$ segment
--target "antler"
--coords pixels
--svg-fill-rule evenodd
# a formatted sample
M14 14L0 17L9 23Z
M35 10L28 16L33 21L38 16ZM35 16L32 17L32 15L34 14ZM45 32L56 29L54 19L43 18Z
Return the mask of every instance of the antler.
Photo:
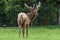
M31 5L30 8L25 2L24 4L25 6L30 9L33 9Z
M33 6L33 10L35 6L35 5L34 3Z
M39 8L41 4L40 1L38 5L36 3L36 8Z
M25 6L30 9L34 9L35 8L35 4L34 3L32 8L32 6L28 6L25 2L24 4ZM41 4L40 1L38 5L36 3L36 8L39 8Z

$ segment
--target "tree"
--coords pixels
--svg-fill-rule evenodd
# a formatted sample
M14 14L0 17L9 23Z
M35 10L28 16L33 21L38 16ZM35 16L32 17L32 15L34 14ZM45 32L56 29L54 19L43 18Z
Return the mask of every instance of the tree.
M6 24L8 26L16 26L17 24L17 16L19 12L29 12L29 9L24 6L24 3L26 3L30 6L37 3L37 2L41 1L41 3L42 3L40 8L38 12L39 15L38 16L33 24L34 25L46 25L44 24L49 25L53 25L57 24L58 20L57 15L58 11L57 8L57 4L59 0L1 0L0 3L0 25L2 25Z

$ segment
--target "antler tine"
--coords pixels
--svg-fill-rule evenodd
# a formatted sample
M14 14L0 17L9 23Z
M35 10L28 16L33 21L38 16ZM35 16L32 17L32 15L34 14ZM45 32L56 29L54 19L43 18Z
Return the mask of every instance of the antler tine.
M32 5L30 8L25 2L24 4L27 8L32 9Z
M35 6L35 5L34 3L33 6L33 10Z
M39 8L41 4L40 1L38 5L36 3L36 8Z

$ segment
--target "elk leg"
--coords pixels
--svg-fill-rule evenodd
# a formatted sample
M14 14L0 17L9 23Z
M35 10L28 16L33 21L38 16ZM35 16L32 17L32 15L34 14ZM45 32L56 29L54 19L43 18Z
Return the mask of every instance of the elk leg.
M21 28L21 27L18 19L17 21L19 28L19 37L20 39Z
M24 27L22 27L22 33L24 39Z
M28 39L28 26L26 26L26 36Z
M20 39L21 30L21 26L19 26L19 37Z

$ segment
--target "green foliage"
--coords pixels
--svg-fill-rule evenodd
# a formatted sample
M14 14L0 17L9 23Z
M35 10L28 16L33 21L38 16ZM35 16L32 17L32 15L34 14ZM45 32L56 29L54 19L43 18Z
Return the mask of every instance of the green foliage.
M35 4L37 0L1 0L0 3L0 25L2 25L6 24L8 26L16 26L17 24L16 19L17 21L17 14L20 12L30 12L27 10L29 9L25 7L24 4L25 3L27 3L29 6L34 4L34 2ZM43 2L38 12L39 14L39 15L36 20L33 24L36 25L44 25L45 24L44 21L44 17L47 17L47 21L48 19L47 24L57 24L57 20L58 22L57 17L57 10L58 12L57 7L57 0L48 0L44 1L44 5ZM59 1L60 0L58 0L58 1Z

